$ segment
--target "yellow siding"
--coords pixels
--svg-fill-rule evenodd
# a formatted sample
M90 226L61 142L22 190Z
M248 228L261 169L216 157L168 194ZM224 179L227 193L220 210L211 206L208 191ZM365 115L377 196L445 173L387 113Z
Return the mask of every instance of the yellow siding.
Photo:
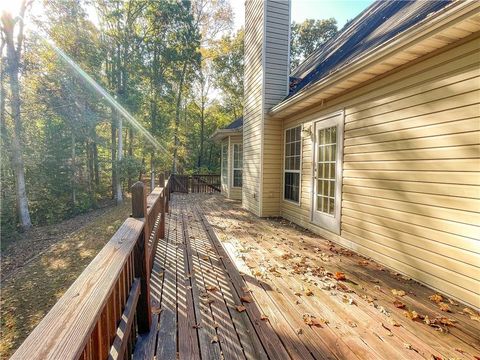
M345 121L341 233L336 235L311 223L312 143L309 136L304 136L302 152L302 180L301 201L299 206L281 201L281 215L332 240L353 249L415 279L473 306L480 308L480 130L480 59L478 55L480 44L478 38L437 54L344 95L335 98L314 109L284 120L283 129L302 123L307 129L319 117L344 109Z
M282 129L282 121L271 119L265 114L271 107L279 102L287 95L288 85L289 59L289 45L290 3L280 0L247 0L246 5L245 63L245 77L244 140L244 169L243 206L257 215L262 216L280 216L281 168L282 161L277 157L282 150L281 143L277 140L281 137Z
M245 2L246 19L245 32L245 63L244 86L245 99L243 135L244 150L244 162L243 185L242 202L244 207L258 215L260 210L259 201L260 193L259 180L261 177L261 142L262 138L261 129L263 113L263 93L262 89L263 83L263 61L262 57L263 45L263 22L264 4L262 0L249 0Z

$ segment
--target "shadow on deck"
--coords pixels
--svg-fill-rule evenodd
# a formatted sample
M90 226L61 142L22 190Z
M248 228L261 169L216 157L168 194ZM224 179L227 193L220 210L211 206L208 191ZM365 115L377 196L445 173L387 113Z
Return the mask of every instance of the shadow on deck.
M426 359L461 358L470 359L480 356L480 323L471 319L462 306L444 297L452 312L443 312L428 298L434 291L354 253L282 220L260 219L242 209L238 202L227 200L220 195L204 194L173 194L165 231L165 239L160 239L156 250L151 280L151 293L153 320L150 333L139 340L133 357L139 359L316 359Z

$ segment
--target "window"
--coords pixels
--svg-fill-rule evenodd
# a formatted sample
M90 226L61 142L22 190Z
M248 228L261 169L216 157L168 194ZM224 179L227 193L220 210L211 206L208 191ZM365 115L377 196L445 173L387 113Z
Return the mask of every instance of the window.
M228 145L224 143L223 145L222 143L221 164L221 170L222 184L227 185L228 183Z
M337 127L335 126L318 130L318 143L317 184L317 211L331 215L335 214L336 181L337 141Z
M300 194L300 183L301 161L301 126L285 130L285 149L284 178L284 199L298 203Z
M241 144L234 144L233 147L233 187L242 187L243 164L243 145Z

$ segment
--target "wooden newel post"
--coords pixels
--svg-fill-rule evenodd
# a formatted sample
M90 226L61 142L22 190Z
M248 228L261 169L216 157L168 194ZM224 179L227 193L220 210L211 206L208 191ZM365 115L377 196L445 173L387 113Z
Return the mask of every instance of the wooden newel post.
M155 187L155 170L152 169L151 171L150 184L150 192L154 192L153 191Z
M171 174L168 178L166 173L165 175L169 180L167 184L166 189L165 209L165 213L168 213L169 211L169 205L170 197L172 182L172 176Z
M159 186L163 188L165 187L165 175L164 173L160 173L159 176Z
M150 233L150 228L147 219L147 197L145 185L143 182L139 181L132 186L132 217L144 220L144 225L143 236L138 240L138 244L135 248L135 277L140 278L141 286L140 296L137 305L137 321L139 333L145 333L150 330L151 320L150 287L150 281L149 260L147 248L148 248L148 240Z

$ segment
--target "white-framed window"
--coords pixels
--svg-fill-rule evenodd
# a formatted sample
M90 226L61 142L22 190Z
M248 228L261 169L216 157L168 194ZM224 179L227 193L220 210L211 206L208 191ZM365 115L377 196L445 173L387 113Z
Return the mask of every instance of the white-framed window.
M343 146L343 142L344 116L342 111L330 115L315 122L314 130L313 189L313 199L312 220L321 227L339 234L340 232L341 201Z
M243 145L241 144L233 144L233 155L232 184L233 187L242 187L243 165Z
M228 183L228 144L226 143L222 143L221 152L221 172L222 184L227 185Z
M285 134L284 165L284 187L283 196L284 200L293 201L291 202L299 203L300 199L300 188L301 166L301 125L296 127L285 130Z

